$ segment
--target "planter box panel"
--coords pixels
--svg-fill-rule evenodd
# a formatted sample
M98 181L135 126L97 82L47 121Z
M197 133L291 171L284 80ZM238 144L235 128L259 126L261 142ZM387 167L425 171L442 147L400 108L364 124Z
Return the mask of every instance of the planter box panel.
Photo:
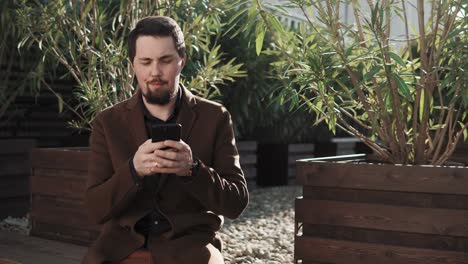
M297 161L297 183L305 186L334 187L360 189L368 189L390 191L424 192L429 193L447 193L468 195L468 175L465 168L459 167L452 167L448 168L440 167L401 166L389 165L364 164L342 163L338 164L331 162L315 162L311 164L307 161Z
M88 217L81 201L65 199L58 197L34 195L32 198L32 205L31 215L32 219L43 222L53 224L59 224L72 227L81 227L84 229L98 230L97 225L92 222Z
M468 236L468 210L455 210L394 206L358 203L303 199L296 199L296 220L300 222L314 224L328 224L340 226L404 232L409 232L427 234ZM445 221L450 218L450 222Z
M384 246L373 244L317 238L297 236L295 243L296 258L299 259L340 264L373 264L377 263L382 264L439 264L443 263L460 264L464 264L468 263L468 253L460 252L449 252L436 250L390 246Z
M48 239L57 240L82 245L88 245L98 237L98 231L91 230L87 229L71 228L70 227L57 224L51 224L47 222L35 221L32 224L31 235L41 237Z
M31 191L35 194L39 194L81 200L84 196L86 188L85 183L85 175L79 179L72 177L73 171L68 174L62 170L60 173L56 173L56 175L64 175L64 177L58 179L51 170L50 177L46 174L35 174L31 179ZM35 173L37 172L35 169Z
M295 260L331 263L405 263L468 263L468 169L464 167L445 167L382 165L350 162L327 162L321 161L301 161L297 163L298 169L297 182L303 185L303 198L296 200L296 233Z
M82 181L84 185L85 184L87 176L87 171L80 170L64 169L44 168L38 167L34 167L32 173L34 178L35 177L53 177L57 180L67 179Z
M303 196L305 199L326 200L332 200L337 201L370 203L391 205L398 206L407 206L427 208L463 209L468 211L468 196L462 195L440 194L418 193L386 191L363 190L353 189L331 188L308 186L303 186Z
M48 149L36 148L32 150L32 168L47 168L69 170L86 171L88 162L89 151L84 148L55 149L52 148Z
M68 242L80 244L87 244L96 238L98 231L100 227L89 219L83 204L86 182L89 152L88 148L77 148L59 149L34 149L32 153L32 174L30 178L31 188L31 234L36 236Z
M240 141L236 142L236 145L240 153L242 151L245 152L254 152L254 154L257 150L257 142L255 141Z
M251 166L256 164L256 160L257 158L255 154L245 154L240 157L241 163L242 165L247 166Z
M301 264L332 264L334 263L326 262L321 262L309 260L302 260Z
M418 248L425 248L429 249L453 251L468 252L468 237L446 236L433 235L413 233L366 229L341 226L323 225L304 224L302 228L302 232L304 236L350 241L369 243L374 243L384 245L391 245Z

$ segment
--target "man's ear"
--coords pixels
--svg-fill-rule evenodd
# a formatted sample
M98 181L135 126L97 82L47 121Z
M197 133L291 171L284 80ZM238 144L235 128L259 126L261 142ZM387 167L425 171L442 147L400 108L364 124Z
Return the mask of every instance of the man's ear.
M184 56L182 59L182 70L184 68L187 60L187 56L185 53Z

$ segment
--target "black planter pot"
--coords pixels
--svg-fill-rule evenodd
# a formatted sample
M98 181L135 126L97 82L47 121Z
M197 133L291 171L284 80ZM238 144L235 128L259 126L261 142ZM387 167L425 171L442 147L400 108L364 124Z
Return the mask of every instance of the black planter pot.
M89 146L89 143L90 131L78 131L80 132L72 133L74 134L63 138L60 143L60 147L85 147Z
M288 185L288 144L284 143L259 143L257 147L257 173L256 182L258 186L271 186Z

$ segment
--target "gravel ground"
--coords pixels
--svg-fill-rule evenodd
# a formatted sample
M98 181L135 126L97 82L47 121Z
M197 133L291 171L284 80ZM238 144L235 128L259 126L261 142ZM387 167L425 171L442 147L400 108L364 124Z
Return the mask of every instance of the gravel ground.
M294 233L294 198L303 194L299 186L285 186L281 187L259 188L250 191L250 201L249 205L242 215L237 220L226 220L225 224L220 234L225 244L223 251L226 263L247 263L258 264L262 263L277 264L293 263Z
M19 233L26 235L28 235L30 230L30 227L28 223L28 216L27 216L20 218L14 218L10 216L8 216L8 217L0 221L0 230L7 230Z
M303 194L299 186L281 186L283 187L255 188L250 190L250 200L249 205L240 217L234 220L225 219L225 223L223 228L220 233L224 243L223 255L225 258L225 264L243 263L248 264L280 264L293 263L294 227L294 198ZM25 234L29 234L28 216L21 218L16 218L8 217L0 222L0 230L9 230Z

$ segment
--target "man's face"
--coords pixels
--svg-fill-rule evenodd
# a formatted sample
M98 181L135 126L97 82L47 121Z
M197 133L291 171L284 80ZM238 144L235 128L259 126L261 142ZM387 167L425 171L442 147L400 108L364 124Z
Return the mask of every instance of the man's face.
M147 103L153 104L166 105L177 95L180 74L185 64L185 58L181 58L177 52L173 39L168 37L139 36L136 41L136 53L133 62L133 68L140 88Z

